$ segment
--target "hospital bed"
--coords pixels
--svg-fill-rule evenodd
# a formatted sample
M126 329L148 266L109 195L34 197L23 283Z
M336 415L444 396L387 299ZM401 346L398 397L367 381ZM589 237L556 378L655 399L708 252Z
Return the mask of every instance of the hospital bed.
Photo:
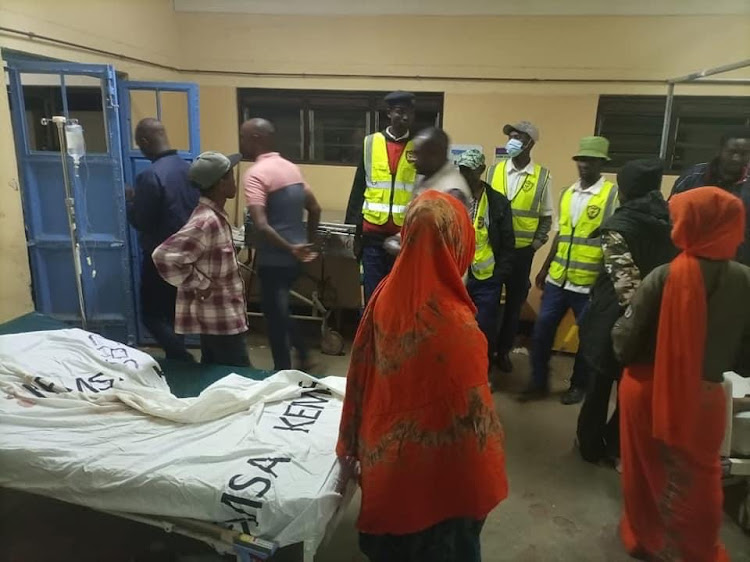
M725 477L724 482L725 486L736 485L741 487L740 493L741 497L737 505L736 519L745 532L750 533L750 379L743 378L735 373L725 373L724 378L724 387L727 407L726 414L727 418L725 436L722 446L722 454L724 473Z
M144 363L152 359L144 354L79 330L65 330L66 326L43 315L31 314L0 326L0 336L19 334L12 342L60 340L48 359L55 369L55 348L63 354L83 342L110 354L101 372L83 382L83 390L107 388L101 373L124 373L129 361L141 361L142 367L136 376L150 378L153 389L123 386L116 406L99 396L87 398L86 408L112 408L106 419L123 428L111 440L122 444L122 452L110 446L112 460L92 454L78 467L70 468L72 455L56 465L56 459L72 448L55 448L55 438L85 448L91 445L90 431L77 432L65 416L81 408L56 411L59 426L33 429L41 444L31 453L7 436L8 425L0 439L0 455L6 476L0 475L2 486L66 501L201 541L222 554L230 554L243 562L271 559L279 546L301 543L304 562L312 562L317 547L337 524L342 511L353 495L354 485L345 481L333 453L341 407L330 388L299 372L273 374L263 371L216 366L210 368L162 361L163 373L152 374ZM166 427L175 434L174 449L184 448L184 456L200 455L184 472L166 470L162 479L149 479L149 474L160 475L160 452L171 447L144 414L165 408L162 402L152 400L150 392L167 396L176 404L182 405L178 398L195 396L206 390L193 404L206 404L204 397L213 393L226 402L227 392L252 395L262 385L277 393L259 408L253 406L194 425L184 423ZM8 407L13 395L19 403L67 398L67 393L56 394L54 378L34 377L36 361L9 366L7 337L0 339L0 378L5 400L0 406L3 422L26 411ZM131 432L158 444L153 457L129 450ZM254 442L248 435L263 435L274 425L293 430L267 441ZM5 375L9 372L21 373L28 384L20 384L27 397L19 396ZM228 482L215 487L216 478L202 475L190 482L194 470L203 466ZM132 472L130 458L152 463L152 469ZM43 359L38 371L45 373L45 347L33 343L30 348ZM118 401L131 400L141 411L125 412ZM63 372L77 369L77 360L58 365ZM298 489L288 493L280 483L285 477L293 489L298 481ZM220 471L239 464L248 470L228 471L224 479ZM241 444L221 448L224 442L242 437ZM318 488L309 493L304 488L305 477ZM237 517L211 518L222 509ZM90 473L81 482L69 478L79 473ZM315 418L319 429L306 431L312 424L308 418ZM190 438L192 427L206 430ZM303 436L311 441L300 446L295 443ZM283 474L287 467L298 465L300 469ZM96 480L96 492L91 492L91 480ZM285 413L302 417L283 419ZM166 424L171 420L158 419L157 424ZM107 480L113 474L118 485ZM266 383L247 383L248 379Z

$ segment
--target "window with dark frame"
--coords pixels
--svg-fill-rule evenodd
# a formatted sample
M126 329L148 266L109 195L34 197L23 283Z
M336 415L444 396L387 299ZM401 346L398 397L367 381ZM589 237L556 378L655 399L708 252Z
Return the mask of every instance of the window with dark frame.
M688 96L675 96L669 130L664 172L678 175L687 168L697 163L709 161L717 154L721 137L728 129L739 126L750 126L750 97ZM609 139L611 160L604 169L610 172L616 171L627 161L639 158L658 157L661 142L666 96L602 95L599 100L595 132Z
M239 123L251 118L261 117L269 120L275 124L277 149L286 158L297 163L336 165L357 165L361 157L363 140L366 135L384 129L387 125L386 107L383 98L389 91L348 91L314 90L261 89L239 88L237 92ZM417 98L415 132L427 127L442 125L444 94L435 92L415 92Z

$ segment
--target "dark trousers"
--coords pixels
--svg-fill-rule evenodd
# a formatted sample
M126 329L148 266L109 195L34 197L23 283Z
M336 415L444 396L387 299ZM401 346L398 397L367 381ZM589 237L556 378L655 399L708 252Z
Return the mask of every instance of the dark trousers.
M484 280L480 280L476 279L470 269L468 275L467 290L477 309L476 318L479 327L487 339L488 345L488 355L490 359L493 356L497 331L499 305L502 285L498 279L494 276Z
M391 270L395 262L395 257L390 254L381 246L372 245L362 247L363 282L365 305L368 303L373 293L379 284L383 279Z
M589 387L580 411L577 424L577 435L580 453L583 459L589 462L596 463L607 458L611 459L619 458L619 402L608 421L609 401L612 387L620 373L619 367L615 372L606 372L596 369L591 369L587 362L587 371L591 374Z
M202 355L201 360L201 364L213 364L242 367L247 367L251 366L247 348L246 333L231 335L206 335L202 334L200 337Z
M192 357L186 349L183 336L175 333L174 328L175 310L177 289L169 284L161 278L150 256L145 255L142 263L140 297L141 301L142 321L153 337L164 350L168 359L193 361Z
M506 293L502 319L497 340L497 349L499 354L504 355L511 351L518 331L521 309L528 296L531 285L530 280L530 275L534 253L533 247L529 246L525 248L515 249L513 253L513 264L511 274L505 284Z
M360 549L371 562L481 562L481 553L480 536L484 521L465 518L458 518L444 521L418 532L404 535L375 535L360 533L359 538Z
M300 268L297 264L293 266L262 266L257 269L260 282L261 306L267 324L269 341L273 358L275 370L291 369L291 360L290 343L297 351L298 357L302 363L306 363L308 355L306 346L301 334L297 329L290 314L290 292L293 284L299 276Z
M534 326L533 341L531 353L532 379L532 385L537 388L547 388L549 380L549 362L556 332L561 322L568 310L572 309L578 326L580 326L589 304L589 295L567 290L547 282L544 290L540 310ZM581 356L577 355L571 380L571 386L586 388L587 376L585 363Z

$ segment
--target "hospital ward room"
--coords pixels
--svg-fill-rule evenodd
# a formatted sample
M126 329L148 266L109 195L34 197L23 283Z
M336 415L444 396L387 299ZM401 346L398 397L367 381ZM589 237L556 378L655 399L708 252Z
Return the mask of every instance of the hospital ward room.
M557 1L464 0L1 0L0 47L5 86L0 108L0 562L750 562L750 4L747 0Z

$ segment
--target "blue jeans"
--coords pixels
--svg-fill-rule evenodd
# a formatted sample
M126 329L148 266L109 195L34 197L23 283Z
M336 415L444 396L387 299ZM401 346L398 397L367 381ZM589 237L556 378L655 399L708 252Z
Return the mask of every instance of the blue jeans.
M363 284L365 305L368 303L373 293L379 284L388 273L390 273L395 261L395 256L390 255L382 246L364 246L362 250Z
M267 324L269 341L274 362L274 370L280 370L291 369L291 362L290 343L297 351L298 357L302 363L306 363L308 355L306 346L300 333L296 328L290 315L290 292L293 284L299 276L300 268L297 264L293 266L259 266L258 271L258 276L260 280L261 305Z
M488 347L488 355L490 359L493 355L496 339L500 298L502 285L498 279L494 276L484 280L479 280L475 278L470 270L468 275L467 290L477 309L476 318L479 327L487 339Z
M568 309L572 309L579 327L589 305L589 295L566 290L548 282L545 286L539 314L535 322L531 355L532 377L532 386L541 389L548 389L549 377L549 362L556 332ZM575 363L573 375L571 379L571 386L585 388L587 377L585 362L577 357Z

